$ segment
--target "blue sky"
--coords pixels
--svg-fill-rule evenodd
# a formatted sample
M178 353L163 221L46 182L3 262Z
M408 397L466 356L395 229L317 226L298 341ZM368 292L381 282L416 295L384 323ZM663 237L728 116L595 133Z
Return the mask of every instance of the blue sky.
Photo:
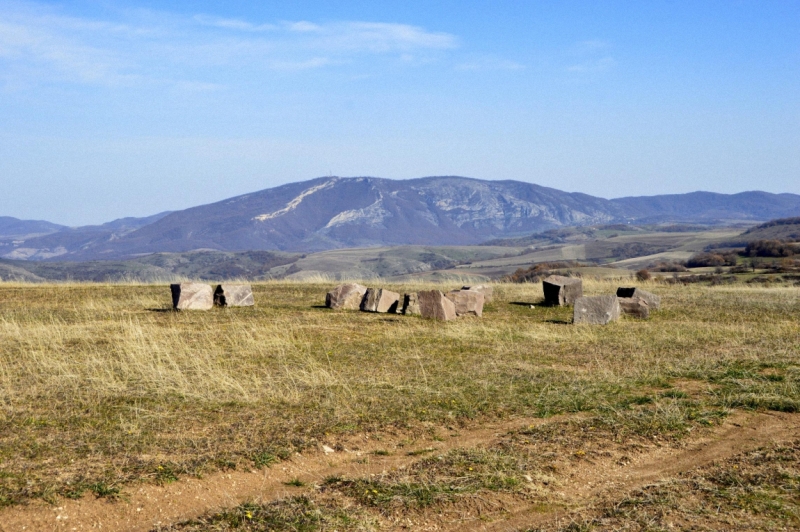
M0 214L77 225L183 208L281 184L326 175L409 178L433 175L461 175L486 179L513 179L606 197L708 190L729 193L751 190L800 193L800 1L539 2L535 1L453 2L356 2L330 1L266 2L132 2L98 1L37 3L0 0Z

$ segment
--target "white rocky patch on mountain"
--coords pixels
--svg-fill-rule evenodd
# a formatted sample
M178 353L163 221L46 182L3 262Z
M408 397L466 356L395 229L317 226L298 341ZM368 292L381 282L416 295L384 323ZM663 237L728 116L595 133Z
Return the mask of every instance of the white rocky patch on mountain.
M322 184L307 189L289 202L287 204L284 208L271 213L259 215L253 218L253 220L262 221L270 220L288 213L297 208L302 203L303 199L317 192L334 186L338 180L338 178L334 178Z
M325 229L331 228L341 225L355 223L363 223L372 227L385 227L383 223L385 219L392 217L392 214L383 207L383 197L381 194L378 199L370 205L364 208L344 211L335 216L326 224Z
M546 207L525 201L497 191L493 191L490 187L481 185L474 185L469 187L457 186L445 186L434 189L428 188L424 192L435 198L434 204L443 211L447 212L452 221L460 227L468 224L485 227L492 226L501 229L508 227L509 223L519 219L542 216L548 217L549 212Z

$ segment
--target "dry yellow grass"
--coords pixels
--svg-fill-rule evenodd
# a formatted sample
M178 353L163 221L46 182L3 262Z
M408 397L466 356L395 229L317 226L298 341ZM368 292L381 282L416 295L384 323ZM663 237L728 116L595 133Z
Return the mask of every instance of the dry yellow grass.
M163 481L216 468L255 463L315 444L327 433L385 430L389 427L416 427L425 422L456 424L472 419L582 411L607 416L638 431L682 431L694 423L710 423L731 407L798 409L800 372L800 288L726 287L646 285L663 296L664 309L647 322L629 319L604 327L573 327L570 309L539 307L541 285L495 285L496 300L486 308L484 318L442 323L411 317L330 311L320 307L332 283L272 282L255 285L257 307L180 313L170 312L168 286L125 284L0 285L0 501L9 504L31 497L76 496L89 488L98 493L141 479ZM690 379L707 392L686 397L652 394ZM619 282L586 280L586 294L614 292ZM403 293L434 285L388 285Z

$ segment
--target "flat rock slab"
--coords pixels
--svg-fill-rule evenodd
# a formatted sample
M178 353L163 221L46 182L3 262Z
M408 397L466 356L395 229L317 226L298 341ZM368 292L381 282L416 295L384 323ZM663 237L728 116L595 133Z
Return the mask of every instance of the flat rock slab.
M477 291L463 290L455 290L447 293L446 297L454 303L455 308L455 312L457 316L469 315L482 316L482 311L485 299L483 293Z
M356 283L347 283L338 286L326 294L326 307L337 310L359 310L362 301L368 288Z
M367 312L390 313L396 313L400 303L400 294L395 292L384 289L368 288L362 301L360 309Z
M405 315L420 315L420 310L417 293L411 294L404 294L403 299L402 313Z
M254 306L254 298L251 286L250 284L226 284L219 284L214 291L214 304L220 306L228 306L233 307L250 306Z
M650 310L658 310L660 307L660 296L636 287L619 287L616 295L621 298L638 298L644 300L647 304Z
M455 306L453 302L449 299L439 290L431 290L429 291L421 291L417 293L417 297L421 316L424 318L446 321L452 320L456 318Z
M564 276L552 275L543 280L543 290L546 304L558 306L570 305L574 304L577 299L583 295L582 288L582 280L578 278L566 277Z
M621 311L619 299L616 295L601 295L603 296L580 297L575 301L574 305L573 324L596 324L603 325L619 319Z
M170 285L172 296L173 308L177 310L208 310L212 308L214 303L213 291L210 285L203 283L182 283Z
M464 286L460 289L466 291L476 291L482 293L484 296L484 303L489 303L493 298L493 287L488 285L481 284L481 285L468 286Z
M641 319L645 319L649 318L649 306L645 300L638 298L625 298L621 297L618 298L620 307L622 313L636 317Z

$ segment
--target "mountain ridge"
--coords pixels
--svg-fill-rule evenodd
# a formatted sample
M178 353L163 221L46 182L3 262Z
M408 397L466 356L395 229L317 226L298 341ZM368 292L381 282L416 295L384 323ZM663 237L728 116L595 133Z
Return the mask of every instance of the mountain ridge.
M291 252L311 252L342 248L402 245L474 245L493 239L520 236L560 227L613 223L649 223L674 222L711 224L734 221L762 222L766 220L800 214L800 195L753 191L730 195L707 192L608 199L511 180L490 181L456 176L442 176L397 180L369 177L345 177L329 176L270 188L178 211L159 214L143 225L116 232L104 225L65 230L12 243L0 243L0 256L13 259L77 261L133 257L156 252L186 252L201 249L224 251L267 250Z

